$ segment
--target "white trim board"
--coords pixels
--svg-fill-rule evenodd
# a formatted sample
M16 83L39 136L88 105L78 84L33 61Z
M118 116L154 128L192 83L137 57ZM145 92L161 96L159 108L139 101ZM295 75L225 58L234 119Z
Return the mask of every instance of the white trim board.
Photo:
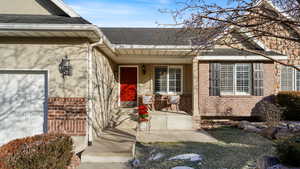
M142 64L140 63L148 64L192 64L192 58L188 59L184 59L168 58L167 59L163 58L159 59L160 58L154 59L156 58L121 58L119 59L120 58L116 59L116 63L121 64Z
M203 61L209 61L213 60L222 61L244 61L242 60L249 61L269 61L271 60L262 56L257 55L253 55L251 56L197 56L195 59ZM285 60L289 58L286 56L269 56L272 58L278 60Z
M118 49L140 49L157 50L172 50L172 49L176 50L180 49L189 50L196 49L200 46L183 45L141 45L133 44L135 45L123 44L117 44L119 45L114 44L114 47Z

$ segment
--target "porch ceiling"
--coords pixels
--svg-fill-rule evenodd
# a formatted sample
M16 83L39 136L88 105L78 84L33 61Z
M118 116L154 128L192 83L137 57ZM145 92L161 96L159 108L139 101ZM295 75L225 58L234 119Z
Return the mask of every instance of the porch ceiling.
M172 63L177 64L181 63L183 64L192 63L192 60L193 56L197 56L196 55L194 51L193 53L191 49L170 49L158 48L152 47L154 48L140 49L131 49L127 48L125 49L116 48L116 62L121 63L164 63L164 64L168 63Z

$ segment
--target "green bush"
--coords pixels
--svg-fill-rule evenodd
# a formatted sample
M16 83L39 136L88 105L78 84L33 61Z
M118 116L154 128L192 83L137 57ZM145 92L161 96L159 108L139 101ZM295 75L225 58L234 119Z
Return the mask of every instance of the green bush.
M276 98L277 103L281 106L285 108L284 112L283 113L283 118L286 120L300 121L300 92L292 91L289 91L285 92L279 92L279 93Z
M300 166L300 136L295 136L289 139L278 142L276 146L278 156L281 162L285 164L293 166L298 167Z
M0 147L0 169L66 169L70 162L73 155L72 149L73 143L71 137L61 134L43 134L41 135L37 135L32 137L28 137L23 139L17 139L12 141L7 144Z

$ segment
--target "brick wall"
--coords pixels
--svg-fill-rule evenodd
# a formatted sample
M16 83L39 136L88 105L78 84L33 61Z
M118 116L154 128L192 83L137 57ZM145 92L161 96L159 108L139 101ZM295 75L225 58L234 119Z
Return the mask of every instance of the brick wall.
M48 101L48 132L55 132L64 133L68 135L75 136L82 136L86 135L86 102L85 98L49 98Z
M274 86L275 81L274 70L274 64L270 62L264 64L264 96L209 96L209 62L199 62L199 99L200 115L203 116L253 116L255 112L252 111L257 103L263 99L267 98L274 93Z

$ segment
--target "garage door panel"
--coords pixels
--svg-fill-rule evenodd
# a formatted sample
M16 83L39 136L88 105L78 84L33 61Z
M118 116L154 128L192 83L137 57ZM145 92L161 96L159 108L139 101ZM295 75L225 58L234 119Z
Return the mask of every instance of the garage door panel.
M46 95L46 87L45 89L46 78L44 73L18 73L8 72L10 73L1 72L0 75L0 145L5 143L13 139L39 134L44 132L45 120L44 121L45 116L44 111L45 107Z

